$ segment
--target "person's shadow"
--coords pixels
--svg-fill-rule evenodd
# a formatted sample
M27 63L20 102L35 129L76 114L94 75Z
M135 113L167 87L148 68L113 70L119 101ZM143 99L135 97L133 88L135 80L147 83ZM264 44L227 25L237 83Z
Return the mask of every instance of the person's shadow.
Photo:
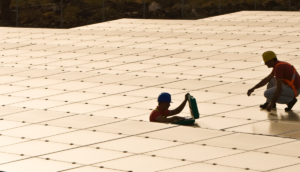
M267 133L264 134L275 135L279 135L279 136L285 133L288 133L293 132L299 130L300 116L300 112L294 111L290 111L286 112L283 110L273 110L270 112L268 112L269 124L268 131L263 131Z
M271 120L277 120L283 122L291 122L295 123L300 122L300 112L294 111L290 110L292 111L285 112L284 110L279 110L275 109L269 112L265 110L260 110L262 111L266 111L268 114L268 119Z
M197 128L201 128L201 126L196 122L192 125L190 126Z

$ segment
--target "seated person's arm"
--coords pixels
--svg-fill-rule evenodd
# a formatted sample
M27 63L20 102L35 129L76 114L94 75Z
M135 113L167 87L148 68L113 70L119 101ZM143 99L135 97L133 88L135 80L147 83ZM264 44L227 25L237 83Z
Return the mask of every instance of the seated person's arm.
M169 116L177 115L177 114L181 113L181 112L184 108L188 100L189 93L188 92L185 96L185 99L180 106L175 109L170 111L170 115Z

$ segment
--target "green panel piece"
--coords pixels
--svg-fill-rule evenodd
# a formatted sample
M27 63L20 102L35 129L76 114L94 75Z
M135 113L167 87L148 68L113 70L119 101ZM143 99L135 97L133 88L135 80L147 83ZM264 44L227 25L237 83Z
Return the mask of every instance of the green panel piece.
M193 125L195 122L195 120L191 118L189 118L181 121L173 122L173 124L186 125Z
M200 115L198 111L197 103L195 98L193 96L189 96L189 100L188 98L190 110L191 114L194 119L199 119Z

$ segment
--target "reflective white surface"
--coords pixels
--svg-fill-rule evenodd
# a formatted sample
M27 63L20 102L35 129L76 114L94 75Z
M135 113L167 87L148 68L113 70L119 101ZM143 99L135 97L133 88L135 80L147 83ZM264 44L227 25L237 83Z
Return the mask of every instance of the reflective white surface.
M1 39L0 46L0 170L10 172L55 172L59 171L74 172L116 172L125 171L144 172L161 171L172 172L191 171L224 172L259 171L282 172L300 170L299 148L300 112L300 103L295 105L292 112L284 112L285 105L277 105L277 109L270 112L260 110L258 106L266 101L263 94L265 88L258 89L251 98L245 93L272 70L261 64L263 51L272 50L278 55L278 59L290 62L299 70L300 38L300 12L243 11L199 20L161 20L123 19L70 29L0 28ZM172 103L170 109L176 108L184 99L184 95L189 91L197 100L200 116L194 126L181 126L169 124L149 123L149 115L157 105L157 96L162 92L172 93ZM189 116L189 108L185 107L181 116Z

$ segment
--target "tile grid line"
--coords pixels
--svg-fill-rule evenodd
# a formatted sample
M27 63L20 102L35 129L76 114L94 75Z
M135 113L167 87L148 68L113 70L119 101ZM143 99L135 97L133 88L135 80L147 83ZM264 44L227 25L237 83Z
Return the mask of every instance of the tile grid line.
M121 138L116 138L118 139L113 139L104 141L91 144L83 145L73 148L71 148L59 151L49 153L35 156L33 156L29 158L26 159L28 159L37 157L44 156L50 154L61 152L75 149L83 147L91 146L92 145L106 142L114 140L117 140ZM150 132L152 132L162 130L169 128L179 127L174 125L173 126L161 129L149 131ZM19 161L21 160L15 160L17 161L13 161L6 163L1 164L1 165L15 162ZM128 135L124 137L129 137L137 135L135 134L131 135ZM147 133L149 132L145 132L143 133L138 133L141 134ZM37 139L42 139L40 138L39 138ZM47 137L49 137L48 135ZM22 160L24 160L23 158Z

